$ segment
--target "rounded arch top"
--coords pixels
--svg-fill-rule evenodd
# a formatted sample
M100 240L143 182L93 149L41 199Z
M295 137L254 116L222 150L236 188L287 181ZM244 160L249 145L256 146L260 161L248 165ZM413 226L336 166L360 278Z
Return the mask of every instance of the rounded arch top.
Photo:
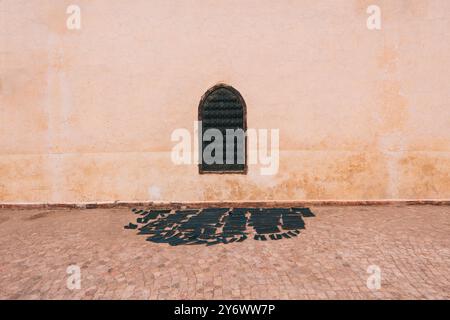
M239 91L232 86L224 83L218 83L207 90L203 95L200 101L198 108L198 120L201 121L203 117L203 112L205 107L211 106L211 103L219 101L223 103L222 104L223 108L242 108L242 113L244 129L246 129L246 121L247 107L244 99ZM218 107L220 109L220 102Z
M231 86L223 83L219 83L208 89L201 98L198 109L198 119L201 124L201 130L199 130L199 139L200 143L199 154L201 160L199 166L199 173L237 173L246 174L247 170L246 152L247 146L246 129L247 131L247 119L246 104L242 96L238 90ZM203 139L206 132L215 132L213 145L210 138ZM204 160L205 152L207 155Z

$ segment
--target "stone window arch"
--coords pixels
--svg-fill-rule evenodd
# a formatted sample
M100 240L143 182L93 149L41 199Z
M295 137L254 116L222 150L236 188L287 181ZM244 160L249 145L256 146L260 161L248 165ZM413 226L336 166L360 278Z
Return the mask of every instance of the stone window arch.
M245 133L247 129L246 116L246 104L240 93L234 88L225 84L218 84L207 91L201 99L198 110L198 119L201 123L201 131L199 128L199 148L200 154L199 173L237 173L246 174L247 170L247 141ZM217 136L220 132L222 136L222 148L216 147L220 145L220 139L216 140Z

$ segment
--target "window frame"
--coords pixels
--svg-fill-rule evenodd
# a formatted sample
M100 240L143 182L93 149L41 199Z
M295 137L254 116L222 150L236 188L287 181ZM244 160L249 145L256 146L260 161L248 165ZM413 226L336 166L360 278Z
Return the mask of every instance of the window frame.
M201 98L198 108L198 121L202 122L202 131L199 130L197 138L199 142L198 146L199 148L199 162L198 166L199 170L199 174L238 174L245 175L248 173L247 154L248 154L247 150L247 107L245 101L239 91L233 87L229 85L222 83L218 83L206 91ZM243 110L243 129L245 133L244 140L244 150L245 154L244 163L244 170L233 170L211 171L203 169L203 146L201 138L203 137L203 112L206 101L209 95L219 89L226 89L230 91L238 98Z

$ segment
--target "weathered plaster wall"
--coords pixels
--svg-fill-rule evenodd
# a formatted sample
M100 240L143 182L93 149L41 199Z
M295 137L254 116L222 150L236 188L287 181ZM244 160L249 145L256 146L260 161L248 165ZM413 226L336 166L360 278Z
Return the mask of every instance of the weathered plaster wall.
M337 1L205 0L129 0L0 0L0 202L69 202L131 200L193 201L206 200L397 199L449 199L450 192L450 0L341 0ZM230 84L240 91L248 105L248 126L255 128L280 128L280 170L276 176L260 176L258 167L250 166L248 175L199 175L196 166L174 166L170 160L172 130L182 127L192 130L200 98L207 89L219 82ZM66 29L66 7L72 3L80 5L82 12L82 30L76 31ZM375 3L382 8L382 31L368 31L366 7Z

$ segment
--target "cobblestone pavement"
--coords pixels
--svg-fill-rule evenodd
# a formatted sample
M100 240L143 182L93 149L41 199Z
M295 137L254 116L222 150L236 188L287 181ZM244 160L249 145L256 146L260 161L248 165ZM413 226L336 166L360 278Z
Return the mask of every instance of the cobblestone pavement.
M306 229L296 238L273 241L255 241L250 239L244 242L209 246L172 246L145 241L145 237L136 235L136 230L125 230L123 226L134 219L133 213L126 209L63 210L0 210L0 298L7 299L269 299L450 299L450 206L367 206L363 207L312 207L316 217L305 219ZM81 290L67 289L67 267L76 264L81 268ZM372 264L381 268L381 290L367 289L368 268Z

